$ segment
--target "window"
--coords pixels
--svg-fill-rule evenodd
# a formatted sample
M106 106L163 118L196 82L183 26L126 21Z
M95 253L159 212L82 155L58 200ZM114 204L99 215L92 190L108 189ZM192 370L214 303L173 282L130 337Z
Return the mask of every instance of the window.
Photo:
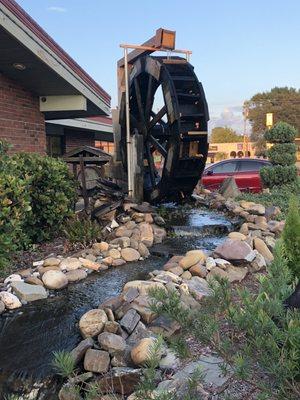
M65 151L64 141L64 137L63 136L53 135L48 135L46 136L47 144L47 155L51 156L52 157L59 157L63 155Z
M235 171L236 169L236 162L225 162L227 163L223 163L212 168L212 170L214 174L219 173L230 173Z
M243 172L250 171L259 171L261 167L268 165L262 162L250 161L242 161L240 162L239 171Z

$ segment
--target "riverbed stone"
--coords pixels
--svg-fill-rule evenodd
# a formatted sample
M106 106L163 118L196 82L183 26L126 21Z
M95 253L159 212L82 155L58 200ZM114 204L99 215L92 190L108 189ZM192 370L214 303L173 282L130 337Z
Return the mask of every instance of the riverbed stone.
M211 295L211 291L206 280L197 276L193 276L190 280L186 281L186 284L190 293L192 294L197 301L201 300L203 297Z
M68 282L76 282L84 279L87 277L87 273L85 270L81 269L77 269L75 270L71 270L67 272L65 274L68 280Z
M86 351L94 346L94 342L92 338L89 337L81 341L70 353L74 360L76 365L84 358Z
M112 263L112 266L117 267L122 266L127 263L126 262L124 259L120 258L116 259L114 259Z
M86 371L90 371L96 373L105 373L108 371L110 362L110 358L109 353L105 351L92 349L88 349L85 354L84 361L84 368Z
M107 332L116 334L118 331L120 326L118 322L114 321L108 321L107 323L106 321L104 328L104 332Z
M141 236L140 240L145 246L149 248L150 247L153 245L154 236L153 235L153 230L152 226L148 223L141 223L139 226L139 228Z
M161 227L159 227L153 224L152 226L154 239L154 244L158 244L162 243L165 238L166 238L167 234L165 229Z
M145 258L149 257L150 253L147 247L144 243L140 242L138 245L138 249L137 249L140 254L143 258Z
M3 301L1 299L0 301L0 316L5 310L5 305Z
M126 347L126 343L124 339L120 336L113 333L107 332L102 332L98 337L98 341L102 349L107 351L112 355L118 354L120 353L124 353Z
M109 244L107 242L101 241L103 242L95 243L93 244L92 248L100 252L101 253L108 251L109 247Z
M138 366L140 365L144 365L150 358L152 349L155 344L156 339L152 338L144 338L139 341L137 345L132 348L131 353L131 357L134 364Z
M231 263L250 262L254 259L255 255L251 259L251 255L253 251L250 245L244 241L230 239L226 239L223 243L218 246L214 251L214 255L216 256L232 262Z
M79 328L81 333L84 338L91 337L98 335L103 331L104 327L105 324L108 320L107 316L104 310L98 309L92 309L84 314L81 318L79 322Z
M51 266L59 266L59 265L61 261L61 259L59 258L54 257L50 257L45 259L43 265L44 267Z
M118 259L122 258L121 257L121 254L119 250L113 248L109 250L107 255L109 256L107 257L112 257L113 260Z
M273 255L266 244L262 239L258 238L254 238L254 246L257 251L263 256L267 263L269 263L273 261L274 260L274 256Z
M123 259L127 262L131 262L138 261L140 257L140 253L136 250L132 248L128 247L121 250L121 255Z
M68 280L66 276L63 272L54 270L50 270L46 272L42 275L42 280L45 286L49 289L54 289L56 290L64 288L68 284Z
M31 285L27 283L14 281L11 285L14 292L20 300L22 300L28 302L34 301L47 298L47 293L44 287L39 285Z
M6 291L2 291L1 293L0 291L0 299L4 304L7 309L12 310L21 307L22 305L20 301L17 296L11 293Z
M159 282L150 281L140 280L134 280L136 281L131 281L126 283L123 289L124 293L125 292L131 288L135 288L139 290L140 295L147 295L149 289L160 289L165 290L165 288L163 284Z
M228 238L236 240L246 240L246 236L243 234L239 232L230 232L228 236Z
M206 257L203 252L204 251L198 250L194 252L188 252L185 257L182 258L179 262L179 266L185 270L189 269L189 268L198 263L201 262L205 261Z
M208 272L206 267L205 265L201 263L198 263L194 265L189 269L189 272L194 276L198 276L202 278L205 278Z
M131 334L140 320L140 316L136 310L135 309L131 309L127 311L120 321L120 326L124 329L125 329L128 334Z
M82 264L79 260L79 259L73 257L69 257L64 259L63 259L59 265L60 269L64 271L70 271L75 270L81 267L82 265Z
M27 283L33 285L39 285L43 286L43 284L42 280L35 276L30 276L25 279L25 283Z
M86 258L80 257L79 260L82 264L83 267L92 270L97 271L101 268L101 264L94 261L92 261Z
M188 280L192 278L192 274L188 271L190 270L187 270L183 272L181 276L182 279L184 280Z
M9 275L4 281L4 284L11 284L13 282L20 282L24 280L22 279L21 275L17 274L13 274Z

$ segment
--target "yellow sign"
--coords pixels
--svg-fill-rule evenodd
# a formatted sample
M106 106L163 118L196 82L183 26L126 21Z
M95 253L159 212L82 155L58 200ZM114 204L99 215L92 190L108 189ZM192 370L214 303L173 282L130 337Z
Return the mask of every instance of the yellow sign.
M273 113L267 113L266 116L266 125L268 128L273 126Z

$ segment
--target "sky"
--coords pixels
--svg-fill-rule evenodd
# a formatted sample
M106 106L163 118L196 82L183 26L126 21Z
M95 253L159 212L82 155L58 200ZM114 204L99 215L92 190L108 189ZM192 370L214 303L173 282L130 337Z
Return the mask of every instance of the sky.
M117 105L117 89L116 66L117 60L123 56L119 43L141 44L154 35L156 29L162 27L176 31L176 48L192 49L191 62L199 79L203 84L207 99L210 113L210 127L228 125L242 134L243 129L242 110L243 102L258 92L270 90L273 86L290 86L300 89L300 0L150 0L20 0L16 0L48 33L66 51L111 95L113 108Z

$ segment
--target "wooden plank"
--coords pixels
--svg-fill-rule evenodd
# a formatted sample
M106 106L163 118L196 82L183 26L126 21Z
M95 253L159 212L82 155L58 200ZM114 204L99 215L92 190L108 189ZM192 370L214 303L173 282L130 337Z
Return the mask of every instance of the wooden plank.
M83 195L85 211L88 209L89 202L87 194L86 182L85 175L85 169L84 164L83 157L81 154L80 159L80 167L81 173L82 191L82 195Z

